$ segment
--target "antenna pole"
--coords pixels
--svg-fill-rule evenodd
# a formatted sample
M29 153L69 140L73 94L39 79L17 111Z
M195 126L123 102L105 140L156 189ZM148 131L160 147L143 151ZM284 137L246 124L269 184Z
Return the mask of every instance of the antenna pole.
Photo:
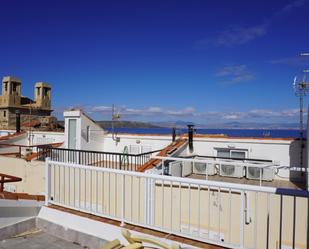
M120 114L118 113L119 114L115 114L115 107L113 103L112 108L112 139L117 142L121 141L118 139L120 139L115 132L115 124L114 122L119 120L120 118Z
M303 128L303 92L300 92L299 99L300 97L300 141L301 145L300 154L300 164L302 168L303 166L303 152L304 144L304 140L303 133L304 135Z
M294 83L294 88L296 96L299 96L299 100L300 116L300 127L299 125L300 133L300 142L301 146L300 151L300 165L302 169L303 167L303 151L305 147L304 140L304 134L303 115L303 99L307 92L308 92L309 86L308 82L306 82L306 77L304 74L304 76L298 84L296 84L296 77ZM309 53L301 53L300 56L309 56ZM307 73L309 70L303 70L303 74Z
M115 140L114 134L115 136L114 131L114 103L112 106L112 139Z

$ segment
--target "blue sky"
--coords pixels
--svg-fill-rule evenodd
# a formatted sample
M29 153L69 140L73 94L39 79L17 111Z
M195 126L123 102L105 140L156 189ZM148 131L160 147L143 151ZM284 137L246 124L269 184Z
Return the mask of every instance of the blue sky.
M52 85L53 108L59 118L63 109L74 107L81 107L96 119L110 119L110 105L115 104L125 120L159 121L182 120L203 123L211 123L237 121L244 122L298 122L298 100L293 94L292 84L293 78L309 65L309 58L299 57L300 52L309 52L309 30L308 25L309 1L303 0L259 1L204 1L156 0L130 1L20 1L1 1L0 27L1 31L0 48L0 76L13 75L21 78L23 95L33 96L33 84L37 81L46 81ZM305 105L309 104L306 98Z

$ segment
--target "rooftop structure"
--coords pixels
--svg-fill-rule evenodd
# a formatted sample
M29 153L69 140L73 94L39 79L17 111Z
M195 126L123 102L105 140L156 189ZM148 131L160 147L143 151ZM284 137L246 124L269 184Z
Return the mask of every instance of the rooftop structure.
M49 84L42 82L35 83L34 100L24 96L22 96L21 85L21 80L18 78L10 76L7 76L2 78L2 94L0 97L0 129L15 129L16 125L17 113L21 114L20 115L21 128L29 126L34 127L43 126L41 127L46 127L55 122L55 118L51 118L51 87Z
M71 242L81 237L76 235L76 231L93 236L87 241L98 242L94 248L100 248L98 243L121 239L121 229L125 228L135 232L153 235L157 240L162 238L179 243L184 247L259 249L270 248L308 248L308 220L309 214L306 178L308 170L308 162L305 156L304 165L300 164L300 141L296 139L248 138L236 138L220 136L207 136L195 135L190 126L187 134L183 134L176 138L170 135L152 135L118 134L116 141L113 135L97 126L91 119L80 110L65 111L65 131L62 137L64 142L61 146L49 144L34 146L31 157L27 163L18 158L0 156L0 163L5 174L22 178L22 182L4 183L4 191L28 192L32 195L45 194L45 203L36 219L37 226L45 232L53 232L55 236L63 236ZM307 146L302 153L308 155ZM81 245L89 246L78 240Z

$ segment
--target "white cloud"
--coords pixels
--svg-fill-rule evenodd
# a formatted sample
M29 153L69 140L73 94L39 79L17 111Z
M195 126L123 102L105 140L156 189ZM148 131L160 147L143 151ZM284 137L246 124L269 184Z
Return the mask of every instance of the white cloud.
M185 107L187 108L177 110L163 109L159 107L150 107L142 109L138 109L125 107L118 107L120 108L116 108L116 112L118 112L122 115L127 116L154 116L158 115L171 116L190 116L195 114L195 109L191 107ZM111 107L103 106L97 106L93 107L89 110L88 111L106 114L110 113L111 114L112 109Z
M244 112L237 112L233 111L229 112L209 112L201 113L201 114L205 119L209 119L226 120L248 121L259 120L275 120L293 121L297 121L297 119L299 115L299 110L297 109L286 109L278 111L273 110L269 109L254 109Z
M146 118L150 120L161 119L177 118L195 121L196 120L201 120L205 122L212 121L221 121L223 122L229 120L246 121L277 120L290 121L296 121L299 115L299 110L295 108L279 110L263 109L254 109L242 112L238 111L222 112L216 111L212 111L198 112L195 108L191 107L187 107L182 109L170 109L158 107L149 107L141 109L125 107L119 107L121 108L116 108L116 112L119 112L123 119L129 118L133 118L137 119L142 118ZM85 110L88 112L111 115L112 108L107 106L95 106ZM221 74L225 75L224 73Z
M309 65L309 56L296 56L292 57L287 57L275 59L270 61L271 64L281 64L293 66L304 66Z
M235 120L240 119L242 115L241 114L231 113L229 114L228 112L227 114L223 114L222 117L223 119L230 120Z
M224 82L229 83L237 83L249 81L254 79L255 78L253 73L250 71L248 69L246 65L234 65L230 66L226 66L219 70L216 74L217 77L221 78Z
M214 45L219 46L228 46L241 45L246 43L257 38L264 36L267 32L267 25L257 25L259 26L243 27L231 27L227 29L220 32L218 36L214 41Z
M96 112L109 113L112 111L112 107L108 106L96 106L91 108L92 112Z
M251 26L237 26L233 25L219 32L218 32L217 36L210 38L202 39L195 42L195 48L203 48L211 46L220 46L231 47L245 44L249 42L262 37L267 34L269 28L278 17L283 17L294 10L302 6L307 3L307 0L296 0L284 6L264 21L259 24Z
M307 0L295 0L288 4L283 7L279 10L273 15L272 19L276 19L275 18L280 16L285 15L297 8L301 7L306 4Z

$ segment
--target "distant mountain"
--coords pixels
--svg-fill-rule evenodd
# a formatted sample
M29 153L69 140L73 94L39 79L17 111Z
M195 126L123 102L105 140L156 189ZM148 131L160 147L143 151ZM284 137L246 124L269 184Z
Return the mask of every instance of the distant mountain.
M115 122L114 123L114 127L117 128L159 128L161 127L154 124L144 122L132 121L117 121ZM100 125L103 128L111 128L112 126L112 121L96 121L96 123Z
M226 122L228 123L223 123L204 125L197 125L198 128L207 128L212 129L210 128L223 129L298 129L299 125L298 123L269 123L251 122Z
M117 121L113 124L116 125L113 127L118 128L159 128L161 127L154 124L144 122L132 121ZM112 128L112 121L94 121L103 128ZM64 126L64 121L58 121L59 124L63 126Z
M194 124L195 128L204 129L269 129L299 129L299 123L272 123L250 122L235 122L237 121L231 122L221 123L201 124L184 121L179 120L177 121L148 122L130 121L119 121L115 122L115 128L170 128L174 127L179 128L187 128L187 124ZM106 128L111 128L113 122L109 121L96 121L101 127ZM60 125L64 126L64 121L58 121Z
M250 122L235 122L237 121L231 122L221 123L199 124L190 122L180 121L168 121L166 122L152 122L152 124L157 125L163 127L168 127L168 128L172 127L183 128L187 127L188 124L194 124L196 128L205 129L298 129L300 124L296 123L272 123Z
M168 121L164 122L166 121L158 122L150 122L151 124L161 127L171 128L174 127L179 128L183 128L187 127L187 125L191 124L196 125L198 125L192 122L184 121L178 120L180 121Z

